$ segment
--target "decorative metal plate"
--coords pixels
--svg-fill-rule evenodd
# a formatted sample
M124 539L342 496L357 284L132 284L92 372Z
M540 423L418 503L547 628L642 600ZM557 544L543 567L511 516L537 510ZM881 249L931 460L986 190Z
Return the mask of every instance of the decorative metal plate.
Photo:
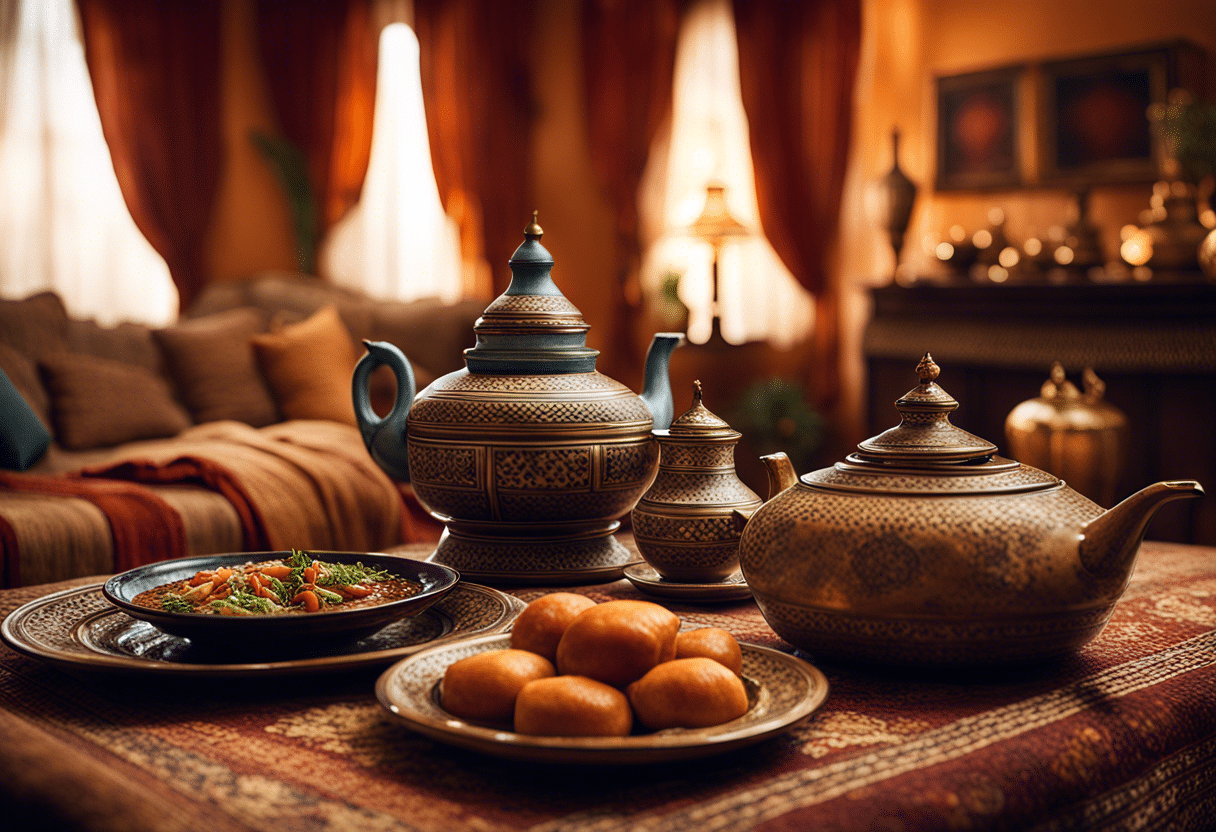
M664 578L649 564L643 563L625 567L624 575L637 589L645 594L657 597L690 601L726 601L751 599L752 595L751 590L741 572L737 570L723 581L707 583L687 583L668 580Z
M624 764L665 761L708 756L761 741L782 732L811 716L827 699L828 683L822 672L805 661L773 649L742 643L744 679L750 706L746 715L721 725L696 729L672 729L623 737L550 737L519 734L511 730L463 721L441 709L438 686L447 667L455 661L479 653L508 648L510 637L501 635L462 640L427 649L398 662L381 675L375 688L380 703L412 729L441 742L504 758L563 763Z
M147 622L136 620L106 601L98 584L67 590L40 598L19 607L0 624L0 639L17 652L72 670L155 674L172 676L229 677L300 674L382 666L436 644L471 636L506 632L525 604L518 599L488 587L462 582L433 606L414 617L397 622L364 639L339 645L327 645L322 652L289 654L273 661L243 661L195 647L187 640L166 634Z

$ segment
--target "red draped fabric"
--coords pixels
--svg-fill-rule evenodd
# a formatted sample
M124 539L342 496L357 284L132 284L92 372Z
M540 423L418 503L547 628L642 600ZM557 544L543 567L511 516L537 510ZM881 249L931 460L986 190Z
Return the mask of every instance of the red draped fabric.
M371 152L379 36L371 22L371 0L257 0L257 23L259 48L271 98L283 135L303 151L319 215L318 239L358 202Z
M530 5L492 0L414 0L415 30L420 41L421 79L433 165L444 208L460 225L462 249L466 260L483 256L492 268L494 293L504 290L511 276L506 263L519 244L534 207L530 194L530 127L533 112L529 59L534 18Z
M134 221L154 248L165 258L184 309L207 282L206 237L221 176L223 158L220 137L220 4L210 0L177 0L168 3L151 0L78 0L86 57L104 133L120 187Z
M836 237L851 133L854 87L860 53L861 11L859 0L735 0L734 6L739 52L741 90L748 121L760 216L767 237L786 266L818 302L811 379L819 405L833 404L839 392L839 290L828 263Z
M592 161L615 215L615 275L614 352L630 350L635 343L630 328L642 296L637 276L641 257L637 209L638 191L653 141L671 107L676 42L683 0L654 0L645 4L625 0L584 0L582 11L583 55L589 138Z

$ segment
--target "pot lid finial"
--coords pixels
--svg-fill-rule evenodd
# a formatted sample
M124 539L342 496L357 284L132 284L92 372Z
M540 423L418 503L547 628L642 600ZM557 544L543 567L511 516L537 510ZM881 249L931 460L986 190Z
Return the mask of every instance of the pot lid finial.
M533 211L531 221L524 229L525 238L508 261L513 277L505 292L488 306L475 325L476 345L464 352L467 369L473 374L553 374L594 372L598 351L585 345L589 328L576 306L566 298L552 279L553 257L540 242L543 232L538 220L538 211Z
M864 459L879 462L899 462L904 464L978 461L992 456L998 450L994 444L950 424L949 414L958 408L959 403L935 382L941 370L927 351L915 368L921 383L894 403L901 416L900 424L859 444L857 448Z
M670 436L693 436L703 438L737 438L741 435L732 429L728 423L705 407L702 400L702 383L696 379L693 383L693 402L688 411L672 421L669 430Z
M543 230L538 222L538 210L532 211L532 219L528 226L525 228L524 232L526 239L539 241L543 235Z

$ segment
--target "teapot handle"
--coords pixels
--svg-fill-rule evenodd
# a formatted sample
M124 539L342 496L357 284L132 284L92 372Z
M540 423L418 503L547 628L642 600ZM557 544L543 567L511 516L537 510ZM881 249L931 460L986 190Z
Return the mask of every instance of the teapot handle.
M415 394L416 385L412 368L400 349L388 342L376 342L364 340L367 352L356 365L352 380L352 394L356 420L364 442L374 460L392 478L405 481L409 479L405 430L409 410ZM391 367L397 380L397 393L391 410L383 419L375 413L370 404L369 380L371 373L384 363Z

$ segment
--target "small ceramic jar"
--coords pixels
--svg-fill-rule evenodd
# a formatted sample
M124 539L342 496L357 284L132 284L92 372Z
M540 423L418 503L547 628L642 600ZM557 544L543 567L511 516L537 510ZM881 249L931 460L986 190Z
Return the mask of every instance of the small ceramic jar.
M642 557L666 580L688 583L705 583L725 580L738 569L740 530L732 513L737 511L749 516L763 501L737 477L734 464L734 448L742 435L703 406L701 382L695 381L692 408L671 423L670 429L653 431L661 449L657 478L631 513L635 540Z

